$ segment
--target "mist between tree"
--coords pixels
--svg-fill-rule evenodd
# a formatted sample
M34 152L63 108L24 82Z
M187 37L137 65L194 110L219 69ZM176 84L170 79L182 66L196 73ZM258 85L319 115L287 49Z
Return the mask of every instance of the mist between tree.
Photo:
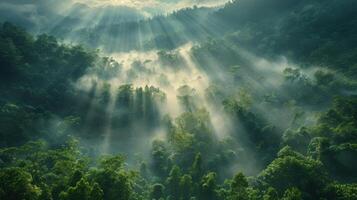
M1 24L0 39L0 199L60 200L79 199L90 200L145 199L190 200L317 199L356 199L356 157L357 104L356 59L356 2L352 0L341 1L253 0L232 1L222 6L186 8L189 1L175 1L171 3L185 8L175 11L168 9L169 13L147 16L160 11L147 9L144 4L159 2L152 0L135 7L123 6L124 1L94 1L90 4L75 4L71 1L40 3L16 1L0 2L1 21L12 21ZM33 33L41 33L34 36L15 24L25 26Z
M4 148L1 152L2 163L6 166L17 166L15 158L20 157L28 159L38 151L46 151L46 155L33 159L37 160L56 155L68 154L64 162L73 162L66 176L72 177L73 192L77 191L76 187L88 187L91 196L111 195L110 187L101 182L100 173L112 170L136 170L139 177L130 179L130 184L126 192L117 193L121 195L147 195L134 185L147 180L147 184L165 182L169 194L179 196L169 184L175 184L175 179L193 181L202 177L202 181L212 181L216 179L221 184L239 171L258 180L269 178L273 165L292 156L302 162L307 162L317 168L319 164L306 159L303 154L315 156L313 143L309 143L310 131L317 131L318 127L328 115L320 117L316 114L329 108L334 94L354 93L354 83L344 76L330 70L318 67L301 68L291 63L284 56L274 61L266 60L223 40L213 40L200 44L188 43L176 49L168 50L137 51L113 54L108 57L102 57L94 52L87 52L82 47L60 44L52 37L43 35L33 39L25 33L6 23L3 27L3 34L16 32L27 40L27 46L35 45L38 50L34 54L25 51L30 67L35 66L39 63L56 68L57 63L78 66L70 71L73 77L62 78L66 71L50 71L41 79L36 79L34 68L18 68L14 71L6 71L16 83L7 83L9 88L16 87L18 81L40 92L46 82L46 94L41 99L29 89L23 90L23 96L17 97L12 102L26 102L25 104L15 103L4 103L1 109L3 121L9 120L8 126L2 128L15 135L4 135L3 146L21 145L27 140L46 139L48 143L40 142L30 143L18 148ZM96 166L99 171L90 172L88 178L82 178L86 166ZM68 192L46 194L60 198L66 198L76 193ZM158 195L156 189L161 192L163 185L140 185L153 188L151 195ZM30 197L47 193L35 187ZM21 63L22 59L16 60L15 50L9 61ZM18 129L10 122L15 120L25 128ZM236 175L232 185L236 179L242 179L242 185L246 181L244 175ZM336 173L332 167L331 171L338 178L345 179L345 175ZM46 55L47 60L42 60L35 54ZM295 152L288 148L278 149L288 144ZM11 169L7 169L6 173L19 173ZM190 191L196 187L189 184L187 187ZM300 192L287 190L296 196ZM20 80L25 75L32 79ZM81 68L83 63L90 65L86 68ZM187 196L194 192L180 193ZM216 198L224 193L215 193ZM63 161L58 160L56 166ZM180 177L182 173L190 173ZM118 157L108 155L123 155Z
M254 175L261 171L274 157L283 141L281 138L287 130L293 130L303 126L310 126L316 123L318 112L324 110L329 105L328 98L319 86L318 74L329 74L330 72L317 67L306 70L288 62L284 57L276 61L270 61L257 57L250 53L233 45L228 45L224 42L212 41L199 45L189 43L171 51L134 51L126 53L113 54L109 57L99 58L94 66L74 84L75 88L83 93L88 99L87 112L83 121L83 129L80 134L83 144L88 147L93 155L120 153L126 155L129 164L138 168L143 163L154 164L157 160L153 154L157 145L161 144L172 161L188 169L196 156L194 152L200 152L204 158L204 163L208 166L217 161L216 155L221 163L217 169L224 178L231 176L237 171L242 171L248 175ZM312 98L304 98L308 95L317 95L316 99ZM261 147L255 147L257 141L263 142ZM337 78L336 82L344 82ZM334 87L334 94L338 91ZM214 45L214 49L209 48Z

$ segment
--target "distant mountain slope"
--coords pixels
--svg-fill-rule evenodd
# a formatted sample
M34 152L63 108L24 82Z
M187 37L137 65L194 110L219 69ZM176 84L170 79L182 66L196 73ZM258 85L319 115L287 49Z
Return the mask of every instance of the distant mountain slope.
M289 0L285 1L275 0L262 1L264 0L242 0L230 3L216 13L219 19L224 22L234 31L227 35L227 40L231 43L236 43L245 48L258 54L273 59L277 56L284 55L296 62L305 65L310 65L327 66L352 76L357 74L356 60L357 46L357 14L355 11L357 8L357 2L353 0L348 0L342 1L334 0L324 1L320 0L314 1L305 1Z
M326 1L320 0L313 1L303 0L238 0L227 3L223 8L186 8L165 16L157 16L147 20L141 13L132 8L120 6L111 6L91 8L83 4L75 4L66 14L53 12L52 16L45 19L48 14L41 9L35 12L43 18L35 18L31 13L32 7L28 5L24 6L19 12L12 7L2 6L4 12L0 15L0 21L9 20L26 27L34 27L38 24L42 24L42 28L33 28L39 31L49 33L70 42L81 43L93 48L100 48L109 53L136 50L167 49L173 49L188 42L194 42L203 43L211 39L221 39L262 56L274 59L282 55L302 65L315 65L333 68L351 76L356 75L357 29L357 2L353 0L330 0ZM45 4L41 7L51 7Z

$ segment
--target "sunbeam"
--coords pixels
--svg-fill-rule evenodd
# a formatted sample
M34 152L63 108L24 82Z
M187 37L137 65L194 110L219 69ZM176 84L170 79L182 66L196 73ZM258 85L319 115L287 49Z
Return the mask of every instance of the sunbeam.
M356 199L357 167L357 52L357 0L347 0L158 0L0 0L0 200L147 200L275 200Z

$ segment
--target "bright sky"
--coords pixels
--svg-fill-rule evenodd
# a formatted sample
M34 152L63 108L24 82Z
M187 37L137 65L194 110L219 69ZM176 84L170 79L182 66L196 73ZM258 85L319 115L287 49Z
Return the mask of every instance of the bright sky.
M187 7L191 7L195 5L200 6L209 6L209 7L222 5L227 2L229 1L227 0L75 0L78 2L83 3L90 6L115 5L125 6L129 7L133 7L140 10L158 12L170 12L170 11L179 9Z

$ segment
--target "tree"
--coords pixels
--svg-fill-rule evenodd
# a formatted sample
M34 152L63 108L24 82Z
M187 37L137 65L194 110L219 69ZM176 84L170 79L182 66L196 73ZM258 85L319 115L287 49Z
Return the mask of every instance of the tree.
M302 200L302 194L299 189L295 188L290 188L286 190L282 199L283 200Z
M278 154L278 158L277 158L264 170L260 174L258 178L270 186L276 188L279 194L281 194L286 190L290 188L295 187L304 192L303 195L305 199L316 199L322 194L324 189L329 182L326 171L323 166L321 162L312 159L295 152L288 147L284 147Z
M94 183L90 194L89 200L103 200L104 195L103 191L100 187L98 183Z
M309 145L308 148L307 155L308 155L315 159L320 160L321 160L321 156L323 152L327 151L330 145L330 141L328 138L322 137L316 137L311 140Z
M15 77L20 74L20 70L17 66L21 59L21 57L18 51L12 41L13 40L0 38L0 72L1 82L8 80Z
M107 200L118 200L116 199L129 200L133 193L133 179L136 175L130 172L125 171L123 167L124 163L124 158L121 156L108 156L102 158L98 169L91 171L89 175L89 179L97 183L103 191L103 198Z
M187 174L182 176L179 183L180 189L181 198L179 199L185 200L189 200L193 191L193 186L192 177L189 175Z
M295 150L301 153L305 154L311 138L310 134L307 129L308 128L303 127L296 131L290 130L285 131L285 132L282 138L282 142L284 146L289 146L293 148Z
M274 188L270 187L265 191L265 192L263 196L263 200L279 200L278 194L276 190Z
M245 200L249 198L248 195L247 189L249 185L248 186L248 182L245 177L242 173L239 173L235 175L231 183L230 193L231 197L229 197L233 200Z
M166 176L167 176L168 171L167 167L168 159L169 154L165 144L163 141L155 140L152 145L151 155L152 159L151 164L151 169L154 174L159 177L163 178Z
M325 198L331 200L348 200L357 199L357 184L341 184L333 183L335 184L330 184L326 189Z
M164 193L165 187L161 184L154 184L152 187L151 191L150 198L154 200L158 200L162 198L164 198Z
M101 169L99 170L93 171L90 177L92 179L99 184L100 188L104 189L103 190L103 195L104 199L109 200L116 200L118 199L129 200L132 195L133 191L132 187L132 175L122 170L116 171L105 169Z
M179 199L180 195L180 192L178 188L180 188L180 186L181 172L179 167L175 165L176 166L173 166L170 172L169 176L166 180L166 188L167 192L171 197L173 199Z
M196 90L187 85L183 85L185 86L181 86L178 90L178 95L177 97L180 103L187 112L192 112L196 111L198 106L196 104Z
M60 194L60 198L63 200L79 200L77 199L86 200L103 200L103 191L100 187L98 183L91 184L84 178L83 178L79 180L75 186L69 187L67 191Z
M342 180L351 182L356 180L356 169L357 163L353 157L355 157L357 150L357 122L356 124L357 117L356 108L357 100L356 96L351 96L347 97L336 97L333 102L332 108L321 114L318 121L317 125L312 128L313 132L312 133L317 136L311 140L309 147L309 155L320 160L325 166L329 173L334 177ZM345 159L339 159L343 157Z
M140 165L140 176L145 179L148 179L150 177L149 172L149 170L146 163L144 162L143 161Z
M62 192L60 195L61 200L76 200L80 199L85 200L89 200L90 198L92 188L91 187L89 183L83 178L78 182L77 182L76 186L72 187L68 187L70 188L65 192Z
M200 180L204 172L203 170L202 157L201 153L197 153L194 161L191 168L191 174L194 181L196 182Z
M100 160L99 166L100 168L108 170L115 171L122 169L124 164L124 160L125 160L123 156L119 155L115 156L103 156Z
M32 176L31 175L20 168L6 168L0 170L0 199L13 200L24 200L22 199L31 200L36 200L40 197L41 191L37 186L33 184Z
M216 173L212 172L210 172L202 178L200 186L200 199L205 200L216 200L218 196L218 194L216 190L217 189L216 178Z
M77 182L81 180L83 176L83 175L82 171L78 170L76 170L69 181L69 186L73 186L72 187L76 186Z

